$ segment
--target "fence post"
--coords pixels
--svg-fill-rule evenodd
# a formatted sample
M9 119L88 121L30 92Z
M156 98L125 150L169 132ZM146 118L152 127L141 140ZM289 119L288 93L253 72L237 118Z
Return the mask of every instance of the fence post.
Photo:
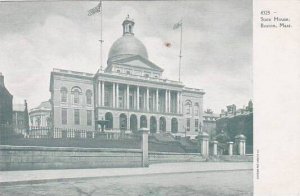
M218 143L218 141L214 141L212 142L213 144L213 155L217 155L218 153L217 149Z
M199 137L200 144L200 148L202 156L208 156L209 154L209 135L205 132L201 132L198 137Z
M246 146L246 138L245 136L241 134L242 135L238 135L235 137L235 141L237 148L237 154L240 155L244 155L246 154L245 150Z
M233 155L233 142L228 142L229 146L228 147L228 153L229 155Z
M142 153L142 167L148 167L149 165L148 148L148 139L149 129L145 128L142 128L139 130L142 135L141 147Z

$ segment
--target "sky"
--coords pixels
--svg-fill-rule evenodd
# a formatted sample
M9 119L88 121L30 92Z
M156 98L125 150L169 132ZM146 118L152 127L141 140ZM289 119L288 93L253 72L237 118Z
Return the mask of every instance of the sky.
M207 1L107 1L103 1L103 63L105 67L110 46L122 35L122 23L128 13L135 22L134 32L136 37L142 41L147 48L149 60L164 69L163 77L172 80L178 80L178 64L180 29L173 30L173 25L182 19L183 23L183 36L181 80L186 86L205 90L204 109L211 109L216 113L230 104L235 104L239 107L246 105L253 95L252 78L252 0L239 0L215 1ZM49 99L50 74L53 68L57 68L92 73L96 73L100 66L100 15L87 16L88 11L99 3L95 1L77 1L71 2L65 1L63 2L0 2L0 70L5 78L5 85L14 97L14 103L22 103L25 98L30 108L36 107L41 102ZM170 47L166 47L164 43L171 43Z

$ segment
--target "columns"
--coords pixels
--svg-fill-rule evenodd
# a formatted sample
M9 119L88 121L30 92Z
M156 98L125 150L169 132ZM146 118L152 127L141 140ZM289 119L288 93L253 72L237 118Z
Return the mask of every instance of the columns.
M137 86L137 110L141 109L139 107L139 86Z
M180 112L180 107L179 96L179 92L177 92L176 97L177 104L176 105L176 113L179 114Z
M115 108L116 106L115 107L116 103L116 101L115 97L116 99L115 92L116 91L115 88L116 84L114 82L113 84L113 92L112 96L113 98L113 102L112 107Z
M139 130L142 135L141 149L142 151L142 167L147 167L149 166L148 149L148 137L149 129L145 128L142 128Z
M140 128L140 116L137 116L137 130L141 129Z
M217 155L218 154L217 151L218 153L217 149L218 141L214 141L212 142L213 144L213 155Z
M101 101L101 81L98 81L98 91L97 104L98 106L102 106Z
M228 142L228 153L229 155L233 155L233 142Z
M126 101L127 107L125 108L129 109L129 85L127 85L127 91L126 95L127 97Z
M168 111L170 114L171 110L171 93L169 89L168 91Z
M116 108L120 107L119 106L119 85L120 84L116 83Z
M149 88L146 88L146 110L149 111Z
M182 92L180 92L180 97L179 95L180 101L179 99L180 103L179 105L180 113L183 113L183 107L182 96Z
M152 90L152 106L151 111L154 112L156 111L156 105L155 107L156 101L155 99L156 95Z
M101 94L101 106L104 106L104 100L105 86L104 81L102 81L102 85Z
M159 104L158 106L159 100L159 93L157 88L156 90L156 112L159 112ZM158 126L157 125L157 127L158 127Z
M168 106L167 102L168 104L167 97L168 97L167 94L167 90L165 90L165 113L167 113L167 108L168 110L167 104Z

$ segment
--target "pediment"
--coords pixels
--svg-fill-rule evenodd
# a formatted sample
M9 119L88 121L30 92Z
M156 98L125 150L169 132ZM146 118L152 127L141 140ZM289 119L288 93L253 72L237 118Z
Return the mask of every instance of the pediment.
M135 56L133 56L116 60L111 62L111 64L118 65L120 65L125 66L138 68L152 70L156 71L161 72L164 70L150 61L138 55Z

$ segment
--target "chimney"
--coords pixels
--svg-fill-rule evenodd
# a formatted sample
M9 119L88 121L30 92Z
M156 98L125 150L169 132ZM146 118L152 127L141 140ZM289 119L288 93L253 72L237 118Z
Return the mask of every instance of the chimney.
M4 77L0 71L0 86L4 87Z

